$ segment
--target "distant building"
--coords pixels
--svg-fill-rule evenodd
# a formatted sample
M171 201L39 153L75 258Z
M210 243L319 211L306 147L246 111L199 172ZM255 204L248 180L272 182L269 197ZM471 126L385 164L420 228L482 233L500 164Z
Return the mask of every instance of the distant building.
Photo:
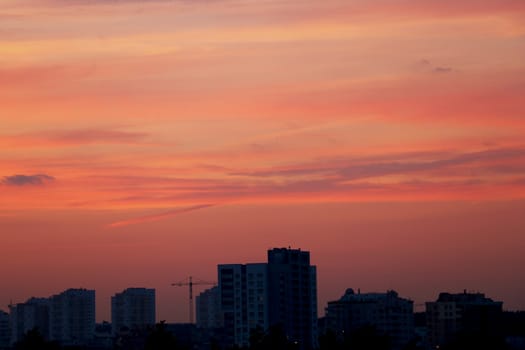
M436 302L426 302L426 314L429 342L430 346L434 348L439 347L455 339L456 335L460 333L481 334L485 336L495 335L496 337L500 332L500 322L502 314L502 302L498 302L486 297L481 293L468 293L466 291L456 294L444 293L440 293Z
M0 311L0 349L2 349L6 348L10 346L11 334L11 332L9 322L9 314L1 310Z
M9 313L10 317L11 337L10 343L13 344L21 340L26 333L31 330L37 329L44 338L44 339L49 340L50 336L49 313L49 300L46 298L30 298L24 303L9 305L10 312Z
M104 321L104 322L95 324L94 340L89 348L93 350L102 349L112 349L114 346L114 338L112 332L112 325L108 322Z
M317 291L316 268L310 264L310 253L299 249L275 248L268 251L268 277L269 325L282 325L289 340L297 344L299 349L308 349L317 348L318 342Z
M50 339L57 341L62 345L71 346L89 344L94 337L95 327L95 290L79 289L69 289L59 294L49 298Z
M219 287L216 286L206 290L199 294L196 298L196 325L198 328L211 329L218 328L222 327L221 307L220 298Z
M156 321L156 312L155 289L139 288L128 288L122 292L114 295L111 299L111 309L113 334L117 333L125 327L129 329L138 328L146 328L144 327L155 325Z
M385 293L355 293L352 289L348 289L345 293L339 300L329 302L326 310L325 329L335 332L338 338L350 337L354 332L366 326L373 326L380 336L388 336L393 350L401 349L407 345L414 337L414 326L413 301L399 297L395 291L389 291Z
M225 330L227 342L241 347L249 345L249 339L251 331L257 327L264 329L268 329L268 287L267 264L261 263L254 264L227 264L218 266L218 274L220 303L222 318L222 324Z
M268 331L271 326L278 326L282 328L288 341L296 344L299 350L317 348L317 298L316 267L310 265L310 259L309 252L294 249L276 248L268 251L268 262L252 264L227 264L218 266L218 274L220 303L223 327L225 332L226 345L249 346L250 335L254 329L259 328L263 331Z

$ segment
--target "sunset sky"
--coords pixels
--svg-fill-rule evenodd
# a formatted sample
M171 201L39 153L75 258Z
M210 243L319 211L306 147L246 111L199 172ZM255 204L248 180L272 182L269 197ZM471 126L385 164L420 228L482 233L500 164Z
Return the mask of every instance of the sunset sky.
M190 275L207 280L215 280L217 263L265 262L267 248L289 246L311 251L311 261L318 266L319 310L351 287L366 292L394 289L419 305L436 298L439 292L479 291L504 303L504 309L525 309L525 70L525 0L0 0L0 310L33 296L47 296L75 286L97 290L97 321L110 319L109 296L128 287L157 288L158 320L187 321L187 290L169 285Z

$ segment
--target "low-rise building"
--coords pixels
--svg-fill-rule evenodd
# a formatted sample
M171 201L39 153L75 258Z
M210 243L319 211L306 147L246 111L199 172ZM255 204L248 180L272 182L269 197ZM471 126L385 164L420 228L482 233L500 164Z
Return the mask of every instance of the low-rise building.
M326 310L325 329L334 332L340 341L344 341L355 332L364 327L370 326L374 328L378 335L388 337L392 349L401 349L407 345L414 337L414 326L413 301L399 297L396 291L389 291L385 293L356 293L351 289L347 289L345 293L339 300L329 302Z
M462 293L455 294L447 293L440 293L438 299L434 302L426 302L426 315L428 331L428 339L429 345L433 348L439 347L454 340L459 333L480 335L487 336L498 336L501 332L500 322L502 314L502 302L494 301L481 293L468 293L466 290Z

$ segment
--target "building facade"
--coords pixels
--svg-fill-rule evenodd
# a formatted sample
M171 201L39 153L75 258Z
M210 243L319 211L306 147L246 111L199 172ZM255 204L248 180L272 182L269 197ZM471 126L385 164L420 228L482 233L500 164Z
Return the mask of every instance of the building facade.
M489 336L500 336L500 322L502 315L502 302L494 301L481 293L468 293L465 291L462 293L455 294L445 293L440 293L438 299L434 302L426 302L426 316L428 331L428 342L432 348L440 347L454 340L457 335L461 333Z
M10 325L9 314L1 310L0 311L0 349L4 349L10 346L11 334Z
M141 288L128 288L122 292L114 295L111 299L111 310L113 334L115 334L122 330L124 327L129 329L138 328L143 328L155 325L156 321L156 312L155 289Z
M287 341L295 344L297 348L302 350L316 348L318 343L317 318L317 294L316 267L311 265L309 252L287 248L276 248L268 251L268 263L246 264L226 264L218 266L219 293L222 323L226 336L226 343L230 345L245 346L249 345L250 335L257 328L265 333L272 326L279 326L285 334Z
M261 263L254 264L226 264L218 266L218 286L220 302L220 310L222 322L225 332L226 342L233 345L241 346L249 346L250 332L255 328L259 327L265 330L268 329L268 285L267 264Z
M297 344L300 349L308 349L317 348L318 340L317 293L316 267L310 264L310 253L299 249L281 248L275 248L268 251L269 320L270 325L281 325L289 341Z
M209 329L215 329L220 328L223 326L221 314L220 295L219 291L219 287L216 286L206 290L199 294L196 298L196 325L198 328Z
M89 344L94 337L95 325L95 291L84 289L69 289L59 294L49 298L49 313L50 339L58 342L63 345L72 346Z
M30 298L24 303L15 304L9 305L9 310L11 337L10 343L13 344L21 340L28 331L35 329L48 341L50 338L50 328L49 319L50 313L49 300L46 298Z
M345 293L339 300L329 302L326 311L325 321L327 330L334 332L340 339L347 337L351 337L353 333L367 326L372 326L379 336L387 336L391 344L391 348L395 350L404 348L414 337L414 324L413 301L399 297L395 291L389 291L385 293L355 293L352 289L348 289Z

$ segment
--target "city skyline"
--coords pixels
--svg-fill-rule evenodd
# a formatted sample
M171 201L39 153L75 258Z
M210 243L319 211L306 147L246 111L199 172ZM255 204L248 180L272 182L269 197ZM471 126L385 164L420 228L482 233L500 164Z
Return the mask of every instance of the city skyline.
M413 300L403 298L394 290L375 292L347 289L341 298L329 302L323 316L318 317L311 307L317 304L315 280L315 266L309 265L309 252L289 248L268 249L268 263L217 265L219 284L198 296L208 298L198 313L202 318L195 324L168 324L155 321L155 289L129 288L112 296L112 322L95 324L95 290L70 289L49 297L32 298L23 303L11 305L9 314L0 311L0 348L26 341L33 336L54 342L56 346L84 346L95 349L111 349L115 340L122 341L125 349L132 343L139 349L156 330L162 329L191 345L209 347L211 342L218 341L219 347L228 349L235 345L251 348L270 342L281 330L284 337L278 338L299 349L330 349L360 340L360 335L370 331L368 341L380 342L384 349L404 349L409 345L415 349L432 349L453 343L482 344L483 338L498 348L523 349L523 329L519 330L524 321L525 311L515 313L502 311L503 302L494 300L479 292L473 293L465 291L458 293L440 292L436 300L425 302L425 312L414 313Z
M167 315L161 311L165 308L162 306L155 308L157 289L150 286L128 286L124 287L122 292L114 291L109 298L109 308L101 306L107 304L105 299L104 303L100 303L101 297L92 295L96 305L96 322L108 322L112 323L113 315L112 317L114 298L119 295L124 295L127 293L136 293L140 294L145 293L150 293L153 297L153 310L156 309L154 318L158 321L167 321L163 318L159 318L159 314ZM220 278L221 270L230 268L239 269L244 266L252 273L266 268L267 263L255 262L242 264L236 263L220 264L216 265L216 272L219 271L219 276L215 276L216 284L211 288L209 281L201 285L198 278L194 280L193 293L194 300L199 298L201 294L205 294L212 289L217 289L220 283ZM187 308L189 300L188 295L187 285L181 285L185 297L178 300L168 300L169 304L177 304L182 309L186 308L187 315L181 316L182 310L178 310L177 317L171 314L168 322L187 323L189 315ZM50 300L57 295L47 296L31 294L27 299L16 301L11 300L9 306L14 306L35 300ZM433 291L435 297L436 293L443 294L455 293L459 294L466 293L473 293L478 294L485 291L469 289L466 288L462 290L447 290L437 289ZM331 302L339 298L331 298L323 302L319 301L317 310L319 318L323 316ZM414 300L411 298L407 299L414 304L414 312L420 312L424 311L424 305L433 299L431 298L423 300ZM367 290L366 293L371 294L395 292L397 296L397 290L395 287L382 290ZM353 288L357 289L359 295L361 292L361 288L346 285L348 286L343 290L346 294L350 290L353 295ZM69 287L63 292L72 291L82 291L86 288ZM506 304L503 300L503 310L508 311L525 311L521 309L506 308ZM288 249L283 247L284 248L273 248L268 250L278 251ZM193 312L198 312L196 303L194 301L193 308ZM299 248L295 251L310 253ZM97 313L102 310L102 316ZM5 310L0 307L0 312ZM289 246L288 250L294 249ZM109 314L109 319L105 316ZM179 317L187 317L184 319ZM93 294L95 289L92 290Z
M187 290L170 285L190 275L213 281L216 263L263 262L265 248L291 246L312 252L312 264L317 266L319 306L340 297L349 286L366 290L394 290L420 304L433 298L437 290L475 290L505 301L504 309L525 310L525 287L518 269L525 265L525 105L522 101L525 94L525 2L518 0L383 0L265 1L243 0L188 1L180 0L127 0L111 1L21 0L0 2L0 236L3 248L0 257L0 310L35 295L53 295L70 287L97 289L97 321L110 320L109 299L116 292L134 286L157 289L158 319L182 322L187 319Z

